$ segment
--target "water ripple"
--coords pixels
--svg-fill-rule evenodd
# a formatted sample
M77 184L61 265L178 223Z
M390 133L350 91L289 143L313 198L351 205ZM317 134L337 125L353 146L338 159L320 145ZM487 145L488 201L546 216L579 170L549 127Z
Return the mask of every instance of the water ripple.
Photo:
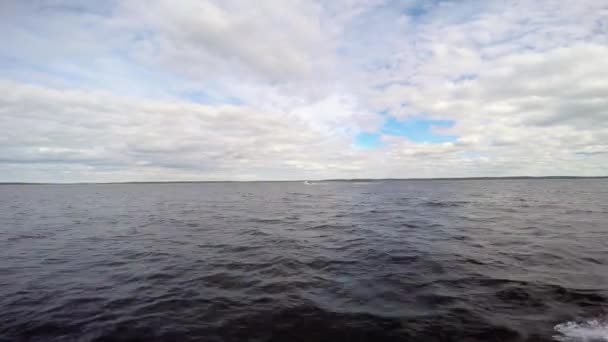
M0 341L463 341L594 342L608 341L605 318L608 311L608 248L606 244L606 180L490 180L482 181L388 181L359 183L339 182L158 184L1 186L0 201L11 204L0 208Z

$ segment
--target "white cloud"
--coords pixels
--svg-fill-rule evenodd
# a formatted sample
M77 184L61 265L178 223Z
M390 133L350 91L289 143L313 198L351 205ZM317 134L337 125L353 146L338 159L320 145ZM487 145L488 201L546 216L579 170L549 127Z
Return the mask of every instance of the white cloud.
M103 167L127 171L143 168L160 168L165 171L155 176L166 179L185 170L189 173L200 172L196 178L231 176L239 178L244 174L253 174L254 178L262 178L267 170L284 171L282 178L291 178L290 169L315 170L324 163L331 165L336 155L332 152L344 150L350 142L346 136L323 135L296 118L287 118L279 113L261 112L238 106L210 106L173 102L145 101L102 93L62 91L5 82L0 85L0 90L4 95L0 101L0 126L7 135L3 138L6 142L0 149L3 163L16 165L29 164L64 164L68 169L74 164L81 166L101 166L100 177L104 174ZM335 164L333 173L353 166Z
M0 29L7 33L0 55L0 181L91 181L197 179L277 179L359 177L429 177L507 175L608 175L608 6L598 1L571 3L550 1L465 3L409 1L404 3L350 1L263 1L252 4L235 1L179 1L154 0L85 5L71 1L9 3L0 5ZM432 133L458 136L457 141L442 144L420 143L382 133L383 111L401 120L410 117L451 120L455 126L435 129ZM383 145L375 150L354 147L355 136L362 131L380 133Z
M313 77L327 68L333 45L331 19L326 16L321 5L310 1L260 1L253 5L235 1L179 1L156 0L143 2L129 2L125 4L127 16L133 28L146 34L147 39L143 40L131 50L144 60L155 58L157 62L179 71L190 77L205 78L228 78L233 82L238 78L256 77L270 82L289 82L296 79ZM143 53L136 51L141 46Z

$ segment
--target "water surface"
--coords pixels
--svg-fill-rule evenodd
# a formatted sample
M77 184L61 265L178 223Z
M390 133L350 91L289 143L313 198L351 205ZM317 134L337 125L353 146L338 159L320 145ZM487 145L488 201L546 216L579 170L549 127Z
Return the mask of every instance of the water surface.
M470 180L434 181L207 183L72 185L0 185L0 340L49 341L455 341L608 341L608 326L603 322L608 306L608 180Z

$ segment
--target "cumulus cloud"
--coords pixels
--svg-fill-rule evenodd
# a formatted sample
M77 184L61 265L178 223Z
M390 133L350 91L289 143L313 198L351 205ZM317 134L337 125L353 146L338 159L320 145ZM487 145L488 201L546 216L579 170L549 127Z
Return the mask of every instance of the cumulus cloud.
M142 33L147 38L138 40L135 49L141 48L145 54L135 51L143 59L156 58L158 62L189 75L201 78L228 76L237 77L256 76L265 80L288 82L293 79L310 77L328 64L333 41L332 37L331 18L326 17L320 4L308 1L262 1L254 5L235 1L179 1L156 0L149 2L129 2L125 4L126 18L132 19L130 26Z
M491 62L475 79L422 86L394 86L383 92L389 101L407 102L410 110L416 112L424 112L430 115L455 120L456 126L443 130L447 133L458 135L463 146L499 156L522 147L527 152L519 157L524 161L526 154L538 153L548 157L579 153L605 144L608 131L608 83L606 79L608 68L608 47L592 45L581 45L556 49L546 53L532 52L501 58Z
M16 165L25 164L65 164L67 170L73 164L106 168L113 170L127 170L133 168L150 168L163 169L158 177L168 179L184 170L189 174L200 171L202 175L230 176L240 178L254 171L273 170L287 172L293 168L297 170L318 169L321 162L332 166L332 154L324 153L323 146L335 151L346 150L349 144L347 137L322 135L296 118L287 120L275 113L264 113L240 106L209 106L179 102L164 102L121 97L101 92L62 91L5 82L0 85L3 96L0 102L1 119L0 126L7 134L3 139L5 143L0 147L3 163ZM352 167L336 164L334 172Z
M88 4L66 0L47 2L21 2L0 4L0 27L7 35L0 52L0 181L81 181L334 178L541 175L608 175L608 6L596 1L573 3L547 1L527 2L493 1L468 3L411 1L263 1L252 4L236 1L137 1ZM452 142L415 141L405 133L392 135L381 129L387 120L411 120L447 120L451 125L432 128L428 134L456 137ZM357 147L356 136L362 133L378 135L380 144L372 148Z

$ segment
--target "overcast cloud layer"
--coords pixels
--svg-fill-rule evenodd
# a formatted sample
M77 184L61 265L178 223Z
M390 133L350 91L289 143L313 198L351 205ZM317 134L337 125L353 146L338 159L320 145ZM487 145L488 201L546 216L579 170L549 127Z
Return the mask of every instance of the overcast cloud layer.
M608 176L608 2L599 0L565 1L287 1L281 0L253 1L146 0L89 2L57 0L0 2L0 154L0 181L39 182L199 180L283 180L287 179L447 177L541 175Z

